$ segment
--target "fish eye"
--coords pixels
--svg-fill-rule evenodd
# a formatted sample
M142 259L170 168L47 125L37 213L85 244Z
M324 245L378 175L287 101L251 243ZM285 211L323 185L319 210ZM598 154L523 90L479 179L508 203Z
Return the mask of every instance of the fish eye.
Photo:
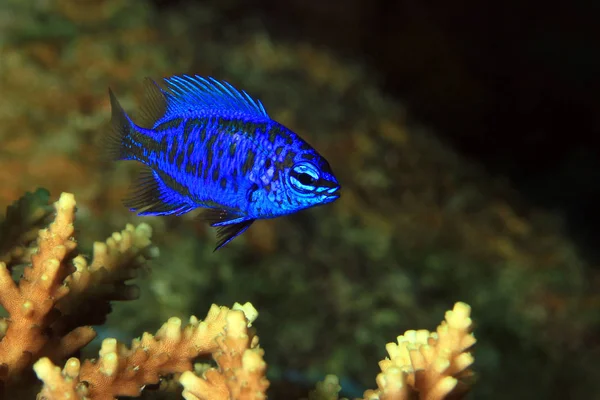
M306 185L310 185L315 183L316 181L316 179L314 177L307 173L299 173L301 174L297 175L297 178L301 184Z
M298 163L291 168L289 175L289 181L292 187L297 191L306 193L314 191L316 188L316 184L319 179L319 172L317 168L313 165L309 163Z

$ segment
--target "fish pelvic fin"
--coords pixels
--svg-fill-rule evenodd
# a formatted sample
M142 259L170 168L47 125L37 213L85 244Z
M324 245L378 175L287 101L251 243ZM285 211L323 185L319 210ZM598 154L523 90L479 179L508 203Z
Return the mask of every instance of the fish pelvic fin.
M112 161L131 159L130 156L127 145L131 140L131 136L135 126L118 101L113 91L109 87L109 95L111 107L111 132L105 140L105 144L101 155L104 159Z
M236 237L240 235L248 229L255 220L224 209L212 208L203 212L200 216L200 218L208 222L211 227L215 227L217 231L217 242L214 251L218 250L230 242Z
M242 220L241 222L235 223L230 224L217 227L217 241L215 249L212 251L214 252L218 250L230 242L236 237L240 235L248 229L254 221L254 218L249 220Z
M124 205L141 216L181 215L193 210L196 206L188 202L187 199L166 185L157 172L144 164L137 179L130 187L128 196L123 201Z

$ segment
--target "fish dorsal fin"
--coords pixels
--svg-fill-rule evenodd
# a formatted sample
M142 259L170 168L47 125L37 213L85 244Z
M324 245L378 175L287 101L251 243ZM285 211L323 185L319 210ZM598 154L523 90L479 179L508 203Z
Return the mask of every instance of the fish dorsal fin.
M164 78L168 90L162 92L168 103L167 111L163 119L166 120L176 115L180 116L190 113L200 113L217 110L225 113L240 114L257 117L262 119L269 118L265 108L259 100L253 98L244 91L236 89L229 83L210 77L181 75Z

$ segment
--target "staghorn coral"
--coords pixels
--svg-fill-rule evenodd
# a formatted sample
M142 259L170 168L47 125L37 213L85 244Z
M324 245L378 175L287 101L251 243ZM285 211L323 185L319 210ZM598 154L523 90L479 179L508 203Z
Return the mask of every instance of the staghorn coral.
M105 243L95 243L92 263L88 264L83 256L74 254L77 245L74 238L75 200L73 194L63 193L54 205L56 213L54 220L47 228L39 230L35 246L27 247L31 252L30 263L16 281L11 274L10 264L0 261L0 303L10 317L0 319L0 397L4 392L13 394L21 387L26 387L31 377L30 368L41 356L58 362L72 355L91 341L97 333L88 325L102 323L110 310L109 301L114 300L129 300L137 297L137 292L127 287L124 282L134 277L136 270L144 265L147 260L157 257L158 252L150 240L152 231L149 226L142 224L137 227L129 225L122 232L113 234ZM29 204L35 204L25 197L9 209L6 221L10 221L10 213L18 214L15 209L26 210ZM40 221L39 207L33 207L35 218L22 218L25 227L32 221ZM27 232L32 230L30 225L28 229L13 229L12 232ZM15 254L14 249L5 249L6 254ZM3 254L2 260L12 259ZM14 242L14 248L22 246ZM25 237L29 235L15 235Z
M397 338L397 343L387 343L386 348L390 357L380 362L381 373L377 376L378 390L367 391L364 397L369 399L390 398L398 399L403 398L412 398L418 393L420 399L440 399L448 397L456 398L465 394L469 386L466 380L474 375L469 368L474 361L473 356L467 351L477 342L471 332L472 326L472 321L470 317L470 308L467 304L459 302L455 304L453 310L447 312L444 320L434 333L423 330L416 331L410 330Z
M98 359L85 359L75 357L77 351L87 345L96 335L90 324L104 324L111 300L137 298L138 292L125 284L146 261L159 255L150 240L151 229L143 224L135 228L130 224L121 233L115 233L104 243L94 243L92 262L75 253L77 245L74 238L75 200L73 194L63 193L54 205L56 212L53 222L38 233L35 246L31 245L31 265L26 267L21 278L15 282L6 263L0 263L0 302L10 316L1 320L0 361L2 365L2 391L0 397L17 395L20 383L29 383L32 369L43 384L37 398L41 400L67 399L108 400L123 396L138 397L148 385L160 384L161 391L173 393L176 381L183 387L182 396L188 400L264 399L269 386L262 347L252 325L258 314L251 303L235 304L231 309L213 304L203 321L192 316L184 328L179 318L170 318L155 334L145 333L128 347L112 338L103 340ZM430 399L459 398L467 392L473 359L467 351L476 342L471 333L470 306L458 302L434 334L427 331L408 331L386 347L390 357L380 362L381 372L377 378L378 389L365 391L364 399L393 399L416 398ZM29 194L10 207L9 214L23 216L6 220L24 222L24 228L8 230L15 233L12 238L31 237L18 232L27 232L43 219L39 202L34 201L35 194ZM340 388L335 376L328 376L311 395L310 399L335 399ZM201 356L212 356L217 367L201 365L194 368L193 361ZM56 365L68 357L63 369ZM27 218L27 210L31 210L35 218ZM45 192L35 192L44 199ZM22 246L13 240L14 247Z
M249 327L258 315L251 303L241 305L237 303L230 309L213 305L203 322L192 316L189 325L182 329L180 318L171 318L153 335L146 333L128 348L113 339L105 339L98 359L81 362L76 358L69 359L62 370L47 358L40 359L34 366L35 372L45 384L38 397L45 400L72 399L111 400L119 396L139 396L145 385L159 382L160 378L180 372L179 382L184 388L182 395L187 400L265 399L269 381L265 378L266 364L263 359L264 352L258 345L259 339ZM398 338L398 343L387 343L389 357L380 362L381 372L377 377L378 389L365 391L363 400L388 399L461 399L467 392L470 384L472 357L468 351L475 342L471 329L470 307L463 303L456 303L453 310L447 312L445 321L432 333L425 330L407 332ZM309 400L337 400L340 387L337 377L329 374L309 396ZM199 368L199 373L193 373L191 360L199 356L211 354L218 367Z
M98 360L87 360L82 363L76 358L69 359L62 371L47 358L43 358L36 362L34 369L39 378L45 383L39 396L43 399L91 399L98 400L113 399L117 396L139 396L145 385L159 382L160 377L182 372L181 381L185 388L184 395L185 399L253 399L262 398L269 384L264 375L265 364L262 358L263 351L258 347L258 338L247 329L257 314L250 302L244 305L236 304L230 309L213 305L203 322L192 316L188 325L182 329L180 318L171 318L153 335L146 333L140 338L133 341L131 348L127 348L113 339L104 339ZM212 353L220 369L208 368L203 379L192 374L192 359Z
M364 400L389 399L399 400L410 399L422 399L433 400L450 398L455 399L462 398L467 392L472 382L473 373L469 368L474 361L473 357L468 351L476 342L471 330L470 306L458 301L452 310L446 312L445 320L438 327L436 332L409 330L397 338L397 343L388 343L386 347L389 357L379 363L381 370L376 379L378 389L365 391ZM338 379L333 375L328 375L309 396L309 400L337 400L340 387Z

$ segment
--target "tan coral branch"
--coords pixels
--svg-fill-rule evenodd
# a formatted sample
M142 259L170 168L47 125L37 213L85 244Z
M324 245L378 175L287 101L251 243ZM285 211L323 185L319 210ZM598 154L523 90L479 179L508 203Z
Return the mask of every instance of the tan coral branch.
M39 395L46 400L61 399L66 395L78 395L72 399L90 398L96 400L114 399L118 396L138 396L145 385L159 382L160 376L192 370L192 360L201 355L213 354L224 366L220 372L214 371L209 374L216 390L224 391L230 385L229 381L237 379L241 394L256 390L264 392L268 383L264 377L265 366L262 360L262 350L258 349L256 337L249 337L246 327L256 315L256 311L249 302L242 306L237 304L231 309L213 305L203 322L192 316L188 325L182 329L179 318L171 318L153 335L146 333L141 338L133 341L130 349L112 339L107 339L103 342L99 359L91 361L87 359L80 367L75 359L70 359L62 372L47 359L41 359L34 366L35 371L45 385ZM241 359L237 358L236 354L242 354ZM183 381L191 381L188 377Z
M470 317L470 308L466 303L457 302L452 310L446 312L445 318L435 332L410 330L397 338L397 343L387 343L386 348L390 357L380 361L381 372L377 377L378 390L370 390L365 393L365 399L408 399L418 395L418 399L431 400L443 399L452 394L455 399L465 394L469 386L465 380L471 377L473 373L469 368L474 361L472 355L468 351L476 342L472 332L472 321Z
M159 251L150 242L152 231L148 225L142 224L136 227L129 225L122 232L113 234L106 242L94 243L94 260L90 267L82 255L71 257L77 245L74 239L75 200L73 194L63 193L55 204L55 220L45 229L39 231L35 253L31 257L31 265L25 269L19 281L15 282L8 267L0 262L0 304L9 312L9 317L0 319L0 397L5 393L14 393L16 386L27 388L27 379L33 378L27 369L41 357L47 357L55 362L61 362L89 343L96 335L90 325L103 322L110 309L109 304L111 300L131 299L137 297L137 288L124 285L146 261L157 256Z
M217 338L219 349L213 356L219 368L211 368L204 372L203 377L199 377L190 371L186 371L181 375L180 382L184 388L183 397L187 400L221 400L236 399L240 400L265 399L269 383L265 376L266 372L266 364L263 359L264 352L258 345L258 337L248 334L247 326L243 320L229 316L225 334ZM245 314L254 310L246 306Z
M47 229L40 230L38 237L38 251L31 258L32 265L26 268L17 287L4 264L0 265L0 302L10 315L5 335L0 343L0 361L6 370L2 377L6 381L19 375L34 361L32 357L39 353L47 344L49 337L44 334L43 329L47 324L46 320L55 303L68 293L68 288L61 283L66 273L63 261L68 254L75 249L76 244L72 237L74 230L75 199L72 194L63 193L55 204L56 218ZM82 347L92 340L95 334L91 328L81 327L72 332L68 337L68 342L64 340L58 342L57 346L63 347L62 352L68 352Z

